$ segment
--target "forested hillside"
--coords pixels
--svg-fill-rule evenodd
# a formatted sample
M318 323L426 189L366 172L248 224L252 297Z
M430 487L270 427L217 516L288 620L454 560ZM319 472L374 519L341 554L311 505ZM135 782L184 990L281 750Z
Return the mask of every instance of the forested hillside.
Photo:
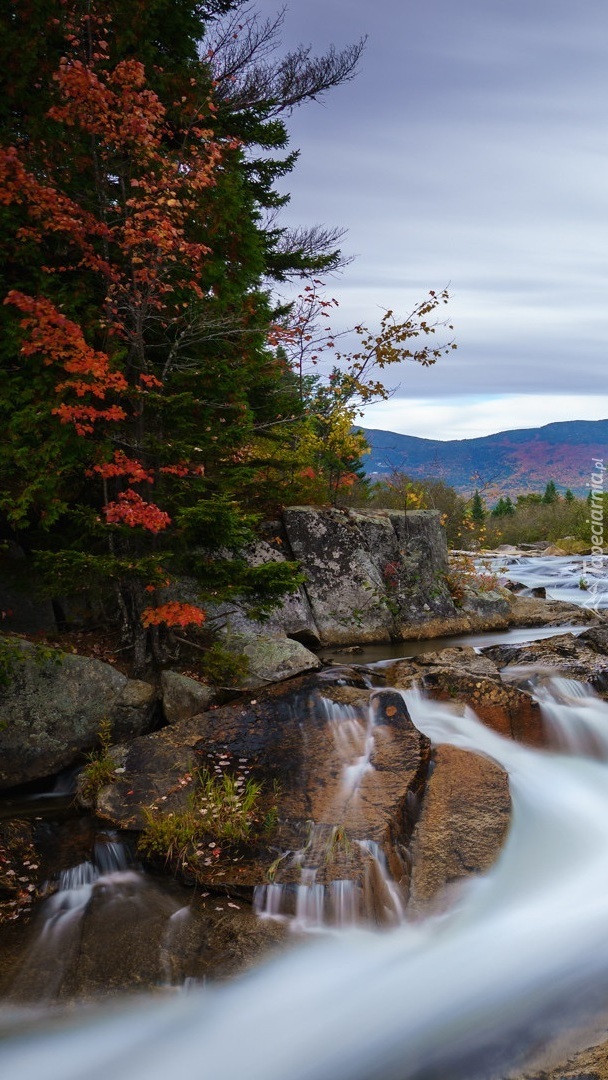
M553 479L561 490L570 489L580 496L587 495L593 459L608 455L608 420L552 423L539 428L511 430L480 438L446 441L423 439L386 431L362 429L371 450L362 461L367 475L382 476L397 470L414 479L438 478L462 494L472 494L476 489L491 488L494 493L512 496L532 490L543 490L548 479Z

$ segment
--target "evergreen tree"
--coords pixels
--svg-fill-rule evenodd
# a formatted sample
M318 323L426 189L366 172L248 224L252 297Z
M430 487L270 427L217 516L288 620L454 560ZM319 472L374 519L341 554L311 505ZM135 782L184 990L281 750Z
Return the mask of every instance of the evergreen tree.
M283 243L281 272L318 266L318 250L288 255L281 231L270 235L262 223L263 211L283 200L273 192L274 181L292 167L296 157L254 166L246 146L284 147L287 132L275 113L289 108L289 87L273 103L213 101L213 70L198 55L210 16L239 4L172 0L127 4L122 0L84 11L81 4L46 0L35 6L16 0L0 34L6 93L0 116L0 212L2 216L3 316L0 352L5 391L2 402L5 437L0 453L2 530L35 555L56 593L111 582L138 668L144 663L147 625L154 645L160 626L202 624L205 612L195 604L163 603L159 588L195 545L198 555L187 560L214 599L238 588L263 607L299 580L292 565L250 568L236 558L226 568L216 549L238 549L253 535L247 495L259 471L255 443L260 433L296 423L304 410L283 358L267 345L273 314L262 279L275 271L271 255ZM353 70L335 54L321 79L301 86L301 101ZM312 70L303 52L298 63L301 77ZM17 38L24 67L15 64ZM325 249L322 265L336 261Z
M476 490L471 503L471 518L475 523L480 524L484 522L486 514L483 502L478 490Z
M564 498L567 503L572 503L575 501L575 497L572 491L568 488L565 493Z
M560 499L556 488L555 482L552 480L547 483L542 499L542 502L547 505L555 503Z
M501 496L498 502L491 512L491 517L500 517L504 516L507 512L505 499Z

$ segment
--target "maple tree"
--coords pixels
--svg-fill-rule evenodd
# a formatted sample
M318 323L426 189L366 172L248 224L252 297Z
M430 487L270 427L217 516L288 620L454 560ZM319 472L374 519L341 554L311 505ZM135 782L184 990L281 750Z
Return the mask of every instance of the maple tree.
M168 584L164 563L194 542L201 546L209 584L222 577L209 554L215 546L238 546L251 536L252 520L239 510L223 477L239 465L239 448L265 408L257 406L269 384L282 377L281 367L264 346L268 298L247 289L258 273L248 268L245 285L218 301L218 251L210 259L218 216L212 193L219 174L235 171L241 150L235 139L214 137L210 71L197 61L166 104L149 83L143 64L134 58L114 59L113 17L59 3L53 7L62 24L64 52L44 89L46 137L33 140L20 133L0 148L0 205L6 217L15 280L25 279L30 288L9 288L3 304L19 318L6 323L9 385L5 403L21 426L17 453L5 452L1 504L7 526L26 549L36 547L38 562L59 588L87 584L97 575L114 582L125 633L134 643L136 668L145 662L145 627L201 625L205 614L197 605L155 599L155 590ZM290 586L289 565L273 575L262 573L261 593L270 596ZM42 460L30 466L22 450L28 438L43 448ZM255 594L255 569L241 568L245 587ZM19 248L34 256L26 275ZM235 340L239 342L239 371L234 370Z
M4 380L0 408L5 437L0 449L0 535L16 540L41 573L54 597L97 588L106 603L110 586L136 670L143 669L150 647L159 659L163 628L203 626L206 605L239 592L262 614L299 580L294 563L249 565L239 552L254 536L259 516L302 496L315 501L334 500L353 484L364 443L353 427L361 404L386 393L374 370L405 359L432 364L442 350L416 346L416 338L435 332L429 318L446 294L430 297L401 323L388 311L376 335L358 326L359 347L339 352L329 319L335 308L314 277L297 303L273 301L268 283L340 266L339 231L318 227L289 231L273 217L288 198L275 185L295 164L284 119L293 107L352 77L362 44L315 59L306 48L270 61L281 19L259 22L235 0L104 0L98 5L69 0L11 0L0 43L0 219L0 366ZM199 580L200 604L167 592L172 578L185 571ZM316 367L319 354L332 355L333 371L321 378ZM21 65L15 50L28 42Z

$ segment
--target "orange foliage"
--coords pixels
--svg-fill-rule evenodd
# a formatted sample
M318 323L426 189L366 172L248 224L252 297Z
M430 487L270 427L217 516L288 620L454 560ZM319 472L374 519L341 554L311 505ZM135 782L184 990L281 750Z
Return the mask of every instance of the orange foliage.
M171 524L171 518L155 504L143 500L140 495L130 488L119 494L116 501L110 502L103 509L107 523L122 524L131 527L139 526L152 533L158 533Z
M114 462L95 465L86 475L97 473L104 479L122 476L128 478L130 483L153 483L153 477L139 461L127 458L123 451L118 450L114 454Z
M205 613L202 609L190 604L175 602L170 602L155 608L146 608L142 614L143 625L147 627L160 625L185 627L193 625L202 625L205 620Z

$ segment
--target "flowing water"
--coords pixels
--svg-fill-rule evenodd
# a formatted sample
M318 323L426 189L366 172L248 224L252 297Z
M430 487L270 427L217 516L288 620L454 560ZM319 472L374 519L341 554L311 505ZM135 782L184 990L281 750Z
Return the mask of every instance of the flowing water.
M608 609L608 556L529 556L505 554L482 560L491 572L501 574L511 580L523 584L526 588L522 595L530 594L534 588L545 587L547 598L565 601L595 611Z
M128 1080L165 1080L169 1074L214 1080L466 1080L506 1076L522 1054L559 1029L599 1008L608 998L608 705L566 680L556 680L545 688L543 705L558 748L554 752L532 750L505 739L483 726L469 710L458 716L447 703L430 702L410 691L405 696L414 722L436 745L445 742L487 755L508 770L513 803L512 827L500 858L489 874L468 881L455 907L443 915L413 924L402 917L395 929L378 934L360 928L312 936L307 946L290 952L224 987L118 1009L56 1030L6 1042L0 1050L1 1075L27 1080ZM365 750L370 732L353 730L344 741L359 773L365 768ZM104 869L80 869L73 887L85 891L104 877ZM48 930L70 924L70 907L56 900ZM354 910L346 887L335 881L343 911ZM177 911L171 917L176 926L186 915ZM317 923L323 919L317 899Z

